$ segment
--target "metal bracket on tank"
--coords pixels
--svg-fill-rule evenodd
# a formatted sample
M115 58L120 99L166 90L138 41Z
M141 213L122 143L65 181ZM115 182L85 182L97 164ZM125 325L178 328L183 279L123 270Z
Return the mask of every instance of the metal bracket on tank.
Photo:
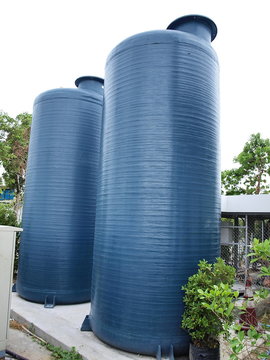
M91 323L90 320L90 316L88 315L87 314L81 326L80 330L83 331L92 331Z
M14 283L12 287L12 292L16 292L16 283Z
M56 300L56 296L54 295L46 295L44 304L44 308L54 308L55 306Z
M174 353L174 349L172 343L170 346L169 360L175 360Z
M170 346L170 350L168 360L175 360L174 353L174 349L172 343ZM158 345L158 347L156 355L156 360L162 360L162 356L161 345Z
M161 347L159 344L158 347L156 355L156 360L161 360Z

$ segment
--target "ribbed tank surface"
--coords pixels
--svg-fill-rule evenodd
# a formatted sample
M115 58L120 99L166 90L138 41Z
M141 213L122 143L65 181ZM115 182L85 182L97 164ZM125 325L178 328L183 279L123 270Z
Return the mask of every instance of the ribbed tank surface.
M128 351L153 355L161 353L166 355L174 348L175 355L187 353L189 341L187 334L181 329L181 317L183 309L181 286L186 283L189 276L195 272L200 258L212 262L219 254L220 180L219 165L219 123L218 64L217 57L211 46L211 40L216 36L216 26L209 18L191 15L177 20L166 30L151 31L133 36L120 43L109 55L106 67L104 118L102 137L101 172L98 189L93 269L92 302L89 325L99 338L112 345Z
M61 88L44 92L36 98L34 105L26 181L25 202L23 210L23 231L20 249L18 277L16 285L16 290L20 296L31 301L44 303L48 307L57 304L79 303L89 301L91 292L92 262L96 199L96 190L100 149L100 138L103 103L103 80L95 77L81 77L74 82L78 88L68 89Z

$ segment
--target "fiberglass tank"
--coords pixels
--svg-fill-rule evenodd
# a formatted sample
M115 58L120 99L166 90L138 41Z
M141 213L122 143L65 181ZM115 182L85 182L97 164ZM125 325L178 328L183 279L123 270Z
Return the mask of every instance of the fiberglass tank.
M196 14L176 19L166 30L142 33L126 39L113 50L107 59L104 95L104 117L101 152L101 172L98 186L93 273L91 314L84 320L83 329L91 329L103 341L116 347L132 352L159 356L188 353L189 337L180 327L183 309L181 286L187 282L188 277L196 271L199 260L204 258L212 263L219 254L220 185L219 158L219 97L218 86L219 70L217 57L210 44L217 32L215 24L208 18Z
M47 91L37 97L34 104L26 182L25 200L23 212L23 226L24 230L21 241L18 276L16 290L21 297L31 301L44 303L46 307L62 304L78 303L90 300L92 267L92 259L96 198L96 189L100 148L100 138L103 103L103 80L96 77L85 76L77 79L75 83L78 88L70 89L61 88Z

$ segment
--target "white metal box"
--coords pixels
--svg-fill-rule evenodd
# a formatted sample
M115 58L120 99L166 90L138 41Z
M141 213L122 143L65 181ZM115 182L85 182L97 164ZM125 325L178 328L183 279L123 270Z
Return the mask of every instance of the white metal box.
M10 310L11 293L13 272L14 256L16 233L23 229L14 227L0 225L0 358L5 355L6 345L8 330L9 326Z
M234 242L233 231L233 224L230 222L221 222L221 244L231 244Z

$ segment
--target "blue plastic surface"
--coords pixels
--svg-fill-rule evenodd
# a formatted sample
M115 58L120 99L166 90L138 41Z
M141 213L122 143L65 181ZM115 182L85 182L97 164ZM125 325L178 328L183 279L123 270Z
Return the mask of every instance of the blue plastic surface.
M0 188L0 201L11 200L15 199L14 198L14 191L9 189L5 189L1 190Z
M89 324L96 335L105 342L127 351L158 356L162 355L183 354L188 352L189 338L180 327L183 308L181 287L196 270L198 261L203 258L211 262L219 255L220 182L219 161L219 94L218 90L219 70L217 57L210 43L212 29L208 26L208 42L205 36L205 24L191 16L190 20L196 28L196 35L192 34L193 26L189 26L190 33L182 32L178 22L177 30L151 31L133 36L120 43L110 54L107 61L104 94L104 119L102 135L101 172L98 188L92 290L92 303ZM197 36L201 25L203 37Z
M100 146L100 138L103 103L103 80L95 77L82 77L75 82L79 89L61 89L50 90L39 95L35 100L34 107L27 172L25 198L23 213L23 229L20 250L18 278L16 288L19 295L31 301L45 303L45 307L51 307L55 304L64 304L85 302L90 300L91 288L92 261L96 197L96 191Z

